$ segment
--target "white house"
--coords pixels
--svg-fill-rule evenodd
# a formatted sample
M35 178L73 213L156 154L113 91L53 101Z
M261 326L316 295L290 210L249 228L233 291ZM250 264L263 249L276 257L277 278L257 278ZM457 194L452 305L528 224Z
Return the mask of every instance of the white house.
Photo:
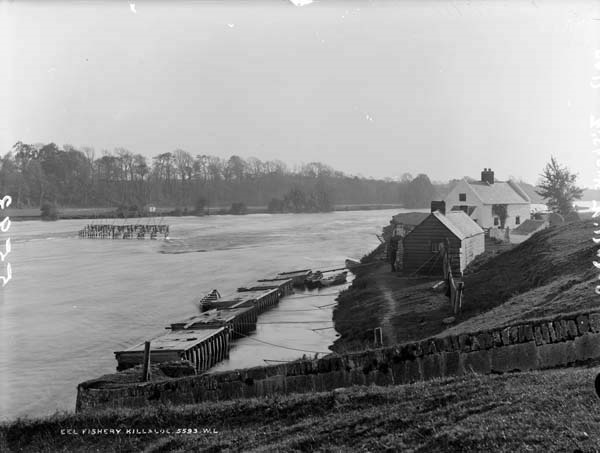
M507 214L504 226L513 229L530 218L530 207L531 201L523 189L514 181L503 182L494 180L494 172L490 169L484 169L481 173L481 180L472 182L463 179L457 183L444 200L447 207L450 211L462 210L483 228L501 227L501 220L498 214L502 207L493 205L505 205Z

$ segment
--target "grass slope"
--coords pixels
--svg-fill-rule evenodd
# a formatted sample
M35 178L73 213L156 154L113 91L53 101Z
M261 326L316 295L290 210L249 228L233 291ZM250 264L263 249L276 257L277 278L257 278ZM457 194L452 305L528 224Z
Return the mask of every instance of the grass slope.
M373 328L384 325L384 333L389 343L406 342L449 333L473 332L527 320L592 309L600 307L600 297L593 292L599 274L592 264L598 248L592 241L594 227L591 219L548 228L535 234L526 241L504 252L487 252L474 260L465 275L465 288L462 311L451 328L442 322L447 317L454 316L443 292L436 292L431 289L432 283L442 276L429 280L408 279L391 272L387 263L360 271L351 288L340 296L334 315L335 328L341 335L335 344L335 351L355 350L372 344Z
M465 276L465 289L462 312L458 321L468 320L462 326L464 330L478 330L530 319L553 316L565 313L600 308L600 298L594 293L598 272L592 263L596 258L597 247L592 240L594 228L591 219L549 228L535 234L525 242L478 265L474 272Z
M471 452L560 451L594 451L600 444L600 402L594 392L593 381L597 371L590 369L574 369L489 376L474 375L392 387L359 387L309 395L292 395L259 400L240 400L181 407L103 412L92 415L60 415L38 420L21 420L0 426L0 451L29 452L71 452L76 451L127 452L250 451L261 452L284 451L411 451L418 452L451 451ZM145 429L214 428L219 434L183 435L60 435L60 429L131 428Z

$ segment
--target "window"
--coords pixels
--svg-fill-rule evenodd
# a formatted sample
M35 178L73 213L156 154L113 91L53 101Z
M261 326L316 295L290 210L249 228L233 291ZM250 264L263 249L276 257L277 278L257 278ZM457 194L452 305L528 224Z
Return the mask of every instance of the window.
M459 196L459 201L466 201L466 193L460 193Z
M468 214L468 206L464 205L462 205L458 208L464 212Z
M494 226L498 226L499 224L499 219L498 217L494 217Z
M515 220L515 224L518 225L520 224L520 216L516 216Z

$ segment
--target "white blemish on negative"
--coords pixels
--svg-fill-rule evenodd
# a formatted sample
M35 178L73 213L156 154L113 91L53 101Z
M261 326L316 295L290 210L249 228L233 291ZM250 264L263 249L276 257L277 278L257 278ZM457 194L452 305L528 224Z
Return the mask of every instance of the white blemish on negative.
M296 6L304 6L313 3L313 0L290 0L290 2L294 4Z

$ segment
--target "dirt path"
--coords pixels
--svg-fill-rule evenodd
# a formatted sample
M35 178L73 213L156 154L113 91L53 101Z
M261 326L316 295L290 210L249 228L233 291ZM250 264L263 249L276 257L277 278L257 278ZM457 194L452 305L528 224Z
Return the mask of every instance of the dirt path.
M433 278L418 279L402 277L398 274L390 272L387 266L382 266L373 274L383 309L380 322L383 330L384 345L389 345L424 337L436 333L445 328L441 322L442 318L449 316L450 306L446 297L441 293L433 291L430 287L439 279Z
M396 343L396 334L391 321L392 317L396 315L396 308L397 304L393 297L393 293L391 289L387 287L384 282L378 280L378 289L380 292L386 303L386 310L381 321L381 325L383 332L384 344L392 344Z

